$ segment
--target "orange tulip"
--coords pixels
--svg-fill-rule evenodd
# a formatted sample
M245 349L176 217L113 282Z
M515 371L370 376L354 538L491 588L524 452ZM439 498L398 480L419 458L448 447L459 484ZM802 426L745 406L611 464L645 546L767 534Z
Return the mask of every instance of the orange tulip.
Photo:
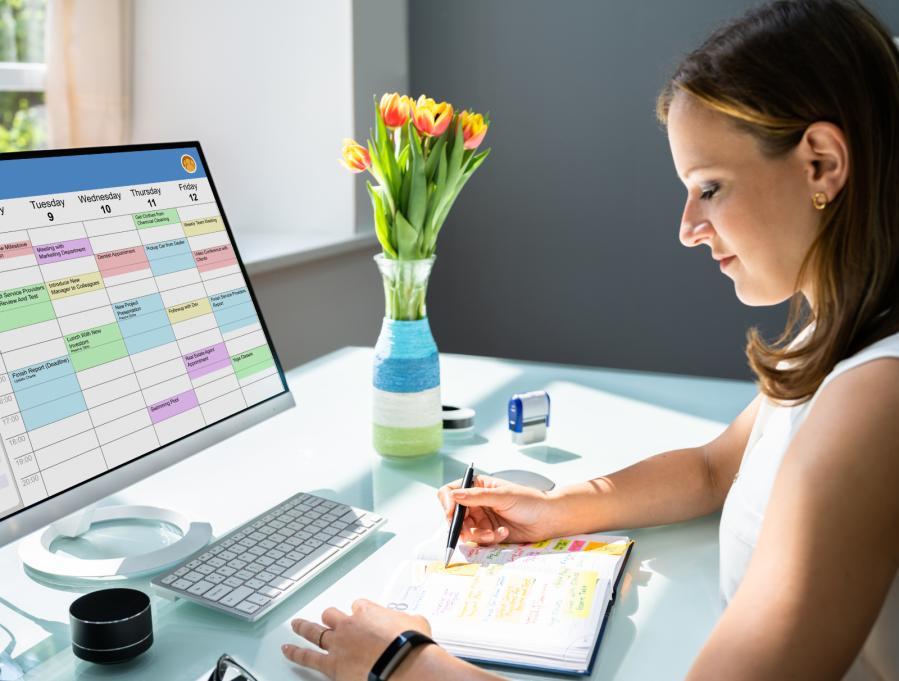
M404 94L401 98L397 93L389 94L385 93L382 98L379 106L381 115L384 122L388 128L393 129L403 126L407 121L409 117L411 108L411 101L409 97Z
M412 104L412 112L413 124L420 133L428 135L439 136L445 131L453 117L453 108L451 104L444 102L437 105L433 99L429 99L422 95L417 102Z
M490 124L485 122L481 114L469 114L465 109L460 115L460 119L462 126L465 149L476 149L483 140Z
M343 139L344 147L342 150L343 159L337 161L346 169L353 173L360 173L367 169L371 164L371 160L368 150L350 139Z

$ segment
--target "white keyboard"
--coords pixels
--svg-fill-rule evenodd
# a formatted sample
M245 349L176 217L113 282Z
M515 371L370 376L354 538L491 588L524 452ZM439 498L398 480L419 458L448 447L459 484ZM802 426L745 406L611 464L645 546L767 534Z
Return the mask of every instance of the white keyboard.
M212 544L153 579L151 583L158 595L169 600L186 599L248 621L255 621L366 539L386 523L386 519L371 513L307 494L299 494L221 537Z

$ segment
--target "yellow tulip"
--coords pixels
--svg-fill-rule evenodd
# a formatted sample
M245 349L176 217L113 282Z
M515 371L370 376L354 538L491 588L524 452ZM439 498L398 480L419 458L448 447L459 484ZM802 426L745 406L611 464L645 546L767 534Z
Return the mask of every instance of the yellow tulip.
M343 139L344 147L342 150L343 159L337 161L346 169L353 173L360 173L367 169L371 164L369 151L351 139Z
M409 117L411 108L411 101L409 97L405 95L399 97L398 93L388 94L384 93L379 106L381 115L384 122L387 127L393 129L400 127L406 123Z
M437 104L433 99L429 99L422 95L417 102L412 104L412 110L413 124L420 133L428 135L439 136L445 131L453 117L453 108L451 104L444 102Z
M469 114L465 109L460 115L460 119L462 126L465 149L476 149L485 137L490 122L485 123L482 114Z

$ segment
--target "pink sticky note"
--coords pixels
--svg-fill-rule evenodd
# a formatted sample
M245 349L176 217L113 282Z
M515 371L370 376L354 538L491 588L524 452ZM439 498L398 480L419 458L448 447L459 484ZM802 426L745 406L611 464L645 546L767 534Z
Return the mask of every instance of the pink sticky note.
M582 550L586 543L586 541L579 540L577 541L572 541L568 548L568 551L573 552L577 552Z

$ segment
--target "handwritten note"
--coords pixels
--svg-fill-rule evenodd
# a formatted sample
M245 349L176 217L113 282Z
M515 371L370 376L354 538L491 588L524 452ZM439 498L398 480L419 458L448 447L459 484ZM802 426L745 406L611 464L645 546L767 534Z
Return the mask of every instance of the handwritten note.
M498 586L499 593L491 621L512 623L516 624L521 621L529 590L538 579L518 574L512 574L501 577Z
M479 568L481 568L481 564L477 563L463 563L451 564L447 567L439 562L430 562L425 569L428 574L442 574L447 575L470 576L476 575Z

